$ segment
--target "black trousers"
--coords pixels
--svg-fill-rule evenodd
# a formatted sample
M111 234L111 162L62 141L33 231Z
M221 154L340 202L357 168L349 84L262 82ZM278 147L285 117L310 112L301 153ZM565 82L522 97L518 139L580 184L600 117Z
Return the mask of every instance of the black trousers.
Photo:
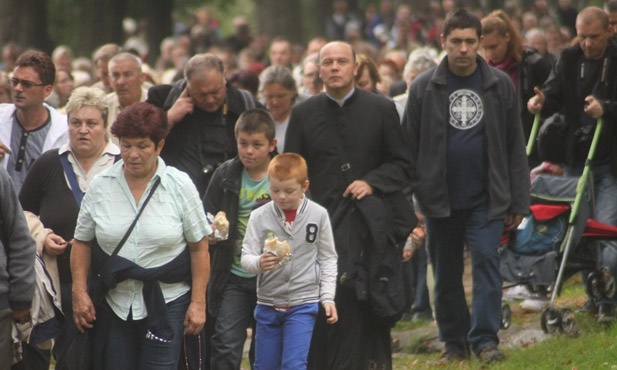
M309 353L308 369L317 370L360 370L377 369L392 370L391 336L391 323L380 318L372 313L367 302L359 301L356 297L355 289L338 286L335 301L338 313L339 321L333 325L328 326L322 306L316 322Z

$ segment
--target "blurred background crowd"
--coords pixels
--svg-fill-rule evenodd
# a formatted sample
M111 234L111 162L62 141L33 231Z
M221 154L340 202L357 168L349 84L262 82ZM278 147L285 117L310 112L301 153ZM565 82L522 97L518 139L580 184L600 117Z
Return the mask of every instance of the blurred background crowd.
M216 7L206 5L193 10L184 22L176 20L169 35L162 40L158 50L151 51L148 32L154 28L144 20L125 18L122 23L124 42L120 44L103 44L87 56L76 54L68 45L60 45L54 48L51 54L57 70L54 92L46 102L59 109L64 106L73 89L80 86L96 84L111 93L113 89L108 76L108 61L123 50L132 52L141 59L145 86L169 83L181 78L184 64L195 53L212 52L219 56L225 64L227 79L258 96L260 73L270 65L282 65L292 71L300 94L312 94L321 91L316 70L316 51L329 40L344 40L352 44L356 52L364 56L359 76L365 71L370 89L393 97L402 94L423 63L440 60L440 30L445 15L458 4L455 0L433 0L422 4L412 5L420 2L385 0L368 3L360 9L359 3L346 0L333 0L329 12L323 14L325 27L319 35L302 42L291 41L303 38L296 35L279 34L272 36L255 31L255 20L240 15L226 19L218 18ZM537 50L540 55L552 64L562 49L571 44L576 36L574 25L578 7L569 0L507 0L499 5L524 37L524 42ZM9 75L16 59L29 45L8 41L2 45L0 84L0 102L10 102ZM475 11L481 19L493 10L479 4ZM410 52L418 49L415 59L420 58L419 62L409 60Z

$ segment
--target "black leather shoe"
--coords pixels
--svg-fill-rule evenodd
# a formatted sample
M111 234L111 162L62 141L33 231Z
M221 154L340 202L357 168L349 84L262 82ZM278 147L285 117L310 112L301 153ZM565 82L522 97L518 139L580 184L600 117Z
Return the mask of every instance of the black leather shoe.
M599 307L598 312L598 322L603 323L609 323L614 321L615 319L614 305L605 304L601 304Z
M481 361L487 363L500 362L506 359L505 355L495 346L492 346L483 348L477 356Z

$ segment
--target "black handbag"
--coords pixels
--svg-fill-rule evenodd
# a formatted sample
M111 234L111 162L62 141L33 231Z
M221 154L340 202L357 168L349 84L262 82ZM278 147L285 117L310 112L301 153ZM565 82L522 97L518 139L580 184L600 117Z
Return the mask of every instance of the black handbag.
M67 333L67 339L57 357L55 368L57 370L93 370L92 354L93 350L92 345L93 343L91 330L86 330L82 334L75 325L71 325L70 333ZM160 176L156 180L142 206L121 240L116 247L105 265L100 270L98 274L99 277L103 275L108 271L113 259L119 252L125 243L135 226L140 216L160 183ZM96 282L90 290L93 304L96 307L101 304L107 291L101 279L96 279ZM73 318L66 318L70 320Z

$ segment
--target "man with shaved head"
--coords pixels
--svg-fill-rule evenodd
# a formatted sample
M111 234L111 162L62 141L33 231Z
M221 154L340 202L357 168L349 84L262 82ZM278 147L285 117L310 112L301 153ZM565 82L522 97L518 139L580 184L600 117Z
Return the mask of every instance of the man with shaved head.
M566 174L576 176L582 173L596 126L596 120L602 116L605 124L595 151L595 156L592 162L593 184L595 195L595 218L599 221L612 225L617 225L617 148L617 128L615 124L617 119L617 44L611 38L608 15L602 9L595 7L587 7L577 15L576 26L579 43L564 50L541 89L535 89L536 94L527 104L529 111L533 114L540 111L543 116L547 117L556 112L564 114L567 125L564 162ZM615 320L614 311L615 297L590 297L586 307L592 310L598 309L598 321L603 322L610 322ZM600 263L602 267L607 269L613 276L617 276L617 241L601 241Z
M324 81L325 92L313 96L295 107L292 112L286 136L285 151L300 153L306 160L308 165L312 199L327 208L332 218L338 261L337 291L335 301L340 319L337 325L316 325L309 357L309 369L392 369L390 327L394 323L391 317L382 317L376 307L372 295L373 284L367 285L369 277L361 273L369 271L368 264L375 257L376 243L372 241L369 226L361 214L360 204L371 204L385 195L402 190L409 183L410 165L405 142L394 103L386 98L355 87L354 78L357 73L357 64L354 50L348 43L330 42L321 48L318 58L319 77ZM402 263L399 255L386 266L394 271L401 271ZM402 292L402 279L400 286L393 286L394 290ZM394 245L381 245L386 249ZM318 323L327 321L318 318Z

